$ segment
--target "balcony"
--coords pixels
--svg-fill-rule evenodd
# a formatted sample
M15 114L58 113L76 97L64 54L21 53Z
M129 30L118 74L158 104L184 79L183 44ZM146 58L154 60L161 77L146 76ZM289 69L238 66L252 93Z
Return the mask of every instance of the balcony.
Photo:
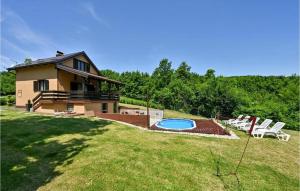
M69 97L71 99L84 99L101 100L119 100L119 93L117 92L104 93L104 92L86 91L71 91Z
M73 91L69 92L61 91L42 91L32 100L33 106L37 106L42 101L62 101L81 100L119 100L119 94L115 92L116 93L110 92L112 93L106 93L90 91Z

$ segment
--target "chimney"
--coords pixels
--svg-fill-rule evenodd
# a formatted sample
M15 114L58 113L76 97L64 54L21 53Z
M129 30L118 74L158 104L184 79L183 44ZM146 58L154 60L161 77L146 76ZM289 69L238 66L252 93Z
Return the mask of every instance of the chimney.
M63 52L59 51L56 52L56 57L61 56L65 55L64 54Z

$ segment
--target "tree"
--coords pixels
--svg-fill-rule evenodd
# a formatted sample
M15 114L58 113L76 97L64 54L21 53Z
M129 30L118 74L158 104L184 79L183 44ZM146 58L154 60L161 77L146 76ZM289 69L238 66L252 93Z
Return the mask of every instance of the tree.
M154 71L152 74L152 78L155 79L153 82L155 85L157 89L161 89L165 87L170 83L171 79L172 76L174 71L173 70L171 67L172 67L172 63L167 60L169 59L162 59L159 64L159 65Z
M8 72L4 71L0 73L0 82L1 80L0 86L1 84L0 89L0 94L3 95L11 95L15 94L15 76L16 78L15 72Z
M171 93L172 91L172 101L170 106L168 107L170 108L178 110L181 110L186 112L190 112L191 108L191 104L193 99L194 99L194 93L191 87L181 79L173 79L171 83L170 83L168 87L170 91Z
M124 83L124 85L121 90L122 94L122 95L133 98L139 99L143 99L144 94L142 88L146 83L150 77L148 73L142 73L138 71L133 71L135 72L124 72L120 75L120 79L119 80Z
M27 58L24 60L24 64L29 65L27 64L32 64L32 59L31 58Z
M177 78L178 78L182 80L189 80L191 76L190 70L191 68L186 62L182 62L175 72Z
M164 105L166 108L171 109L173 96L174 96L173 92L167 87L164 88L160 90L155 91L153 97L154 100L162 105Z
M100 75L110 78L110 79L119 80L120 76L120 74L119 73L112 70L106 69L108 70L102 70L100 71Z
M205 78L208 79L215 78L215 70L211 69L208 69L205 75Z

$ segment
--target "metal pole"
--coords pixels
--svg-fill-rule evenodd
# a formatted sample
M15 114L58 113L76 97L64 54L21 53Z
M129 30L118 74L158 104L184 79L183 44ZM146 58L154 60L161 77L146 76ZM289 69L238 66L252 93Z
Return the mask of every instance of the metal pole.
M238 164L236 167L235 171L224 175L220 174L220 170L217 165L217 177L218 176L225 176L234 175L236 178L239 185L240 183L240 181L237 174L243 158L244 158L245 153L250 140L251 134L252 129L253 129L256 122L256 117L252 117L249 119L252 119L252 122L248 138L242 154ZM217 160L217 164L218 166L219 164L219 163Z
M250 131L248 139L243 152L242 154L239 162L234 173L237 174L238 170L243 158L247 148L251 135L251 133ZM252 120L251 128L252 130L256 122L256 117L253 117Z
M147 95L146 99L148 99L146 101L147 105L146 103L147 107L147 126L149 130L150 126L150 121L149 108L149 97L148 92L147 90Z

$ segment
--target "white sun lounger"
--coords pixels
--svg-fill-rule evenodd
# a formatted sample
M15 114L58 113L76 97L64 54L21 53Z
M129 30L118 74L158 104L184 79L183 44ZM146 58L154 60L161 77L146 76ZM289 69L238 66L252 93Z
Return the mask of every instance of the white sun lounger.
M240 121L240 120L243 116L244 115L240 115L236 118L227 120L224 121L225 124L230 124L235 121Z
M256 130L252 132L252 134L254 137L255 138L262 138L266 135L271 135L276 137L280 140L288 141L290 137L291 136L287 134L280 130L284 127L285 123L281 122L277 122L272 128L268 129L254 129Z
M236 128L240 130L245 130L246 131L250 129L252 124L252 120L248 122L239 123L234 126L238 127ZM260 119L261 118L257 117L255 123L256 125L257 123Z
M254 126L253 131L255 131L257 129L265 129L269 127L269 126L272 122L272 120L270 119L265 119L260 125L256 125ZM250 127L246 127L241 130L247 131L250 130L251 124Z
M241 120L237 120L230 123L230 125L233 125L234 126L240 123L243 123L248 122L248 121L250 117L251 116L246 116L245 118Z

